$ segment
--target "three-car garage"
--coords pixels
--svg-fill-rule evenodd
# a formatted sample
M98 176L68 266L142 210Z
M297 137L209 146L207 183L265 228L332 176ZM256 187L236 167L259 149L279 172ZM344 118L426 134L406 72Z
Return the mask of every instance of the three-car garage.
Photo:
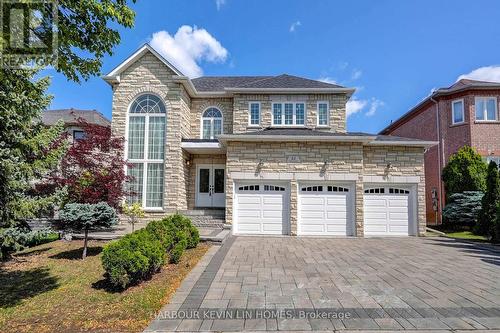
M296 234L300 236L341 237L356 236L355 218L356 208L356 194L354 182L350 183L322 182L300 182L294 187L296 192L292 194L290 182L276 181L248 182L235 182L233 202L233 233L238 234L265 235L288 235L292 233L291 220L292 214L296 213ZM416 234L416 203L415 188L410 185L389 185L365 184L363 191L363 230L364 236L404 236Z

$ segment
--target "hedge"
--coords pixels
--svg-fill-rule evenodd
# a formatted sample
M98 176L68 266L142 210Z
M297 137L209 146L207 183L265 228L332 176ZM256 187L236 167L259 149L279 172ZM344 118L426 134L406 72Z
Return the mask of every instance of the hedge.
M161 220L152 221L143 229L139 230L127 235L119 240L110 243L103 248L102 264L106 272L106 276L112 285L116 287L125 288L131 284L135 284L149 277L161 269L167 260L171 263L178 263L186 248L195 248L199 242L199 233L188 218L178 214L174 214Z

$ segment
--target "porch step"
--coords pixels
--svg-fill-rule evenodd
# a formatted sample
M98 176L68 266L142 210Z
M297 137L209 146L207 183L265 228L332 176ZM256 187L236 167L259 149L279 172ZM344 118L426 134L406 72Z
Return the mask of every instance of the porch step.
M190 218L193 224L198 227L216 227L222 229L225 223L225 209L197 209L193 210L185 210L178 212Z

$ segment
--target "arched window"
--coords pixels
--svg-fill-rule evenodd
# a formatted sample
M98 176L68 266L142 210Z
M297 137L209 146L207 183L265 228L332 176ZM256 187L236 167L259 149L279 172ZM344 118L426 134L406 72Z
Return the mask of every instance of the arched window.
M223 119L222 114L220 110L214 107L210 107L203 112L202 119L202 126L201 139L215 139L218 135L222 134L222 125Z
M165 106L158 96L150 94L143 94L136 98L132 103L129 110L128 119L127 150L127 158L130 165L128 168L128 175L132 177L129 186L130 196L129 194L128 202L140 202L144 208L161 208L163 204L164 164L164 155L166 119L166 111Z

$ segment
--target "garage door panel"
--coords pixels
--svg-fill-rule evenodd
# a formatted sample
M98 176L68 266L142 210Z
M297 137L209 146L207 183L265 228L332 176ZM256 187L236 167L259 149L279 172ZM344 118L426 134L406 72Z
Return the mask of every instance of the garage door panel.
M398 195L388 194L389 192L388 188L385 188L385 193L372 193L364 195L364 231L366 236L375 235L409 235L409 194Z
M237 233L260 234L281 234L286 231L285 222L286 215L284 211L285 199L287 196L288 191L275 190L274 184L264 183L254 184L259 186L259 190L251 190L239 189L236 194L235 207L235 229Z
M366 196L364 197L370 200L365 200L365 206L368 207L386 207L387 204L385 199L383 198L376 198L373 196Z
M243 195L238 195L238 201L237 199L238 204L257 204L259 205L261 201L261 199L259 196Z
M348 192L341 192L327 191L329 185L321 184L304 185L305 188L318 188L323 190L312 193L304 191L299 192L299 210L298 235L314 235L318 236L325 235L332 235L343 236L347 235L347 225L348 215L347 210Z

